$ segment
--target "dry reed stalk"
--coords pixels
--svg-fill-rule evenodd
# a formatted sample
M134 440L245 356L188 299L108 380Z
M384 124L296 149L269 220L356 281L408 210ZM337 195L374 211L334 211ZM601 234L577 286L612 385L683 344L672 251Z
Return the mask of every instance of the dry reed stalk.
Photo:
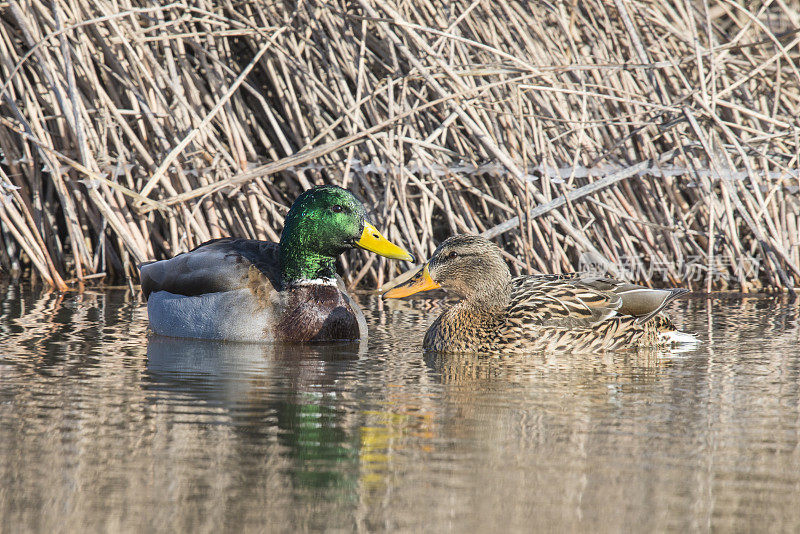
M678 0L656 4L622 0L545 5L515 0L500 2L417 0L302 1L296 4L222 3L198 0L154 6L132 2L15 0L0 4L0 230L2 267L11 273L34 272L47 284L63 291L67 282L136 277L135 262L175 254L210 238L231 235L277 240L286 208L301 191L322 181L343 184L363 197L376 224L422 259L453 232L484 233L500 242L515 272L561 272L589 266L652 284L682 284L697 289L790 289L800 281L800 131L796 119L800 110L800 1L741 5L730 0L700 4ZM342 260L349 283L375 287L399 274L404 266L355 251Z

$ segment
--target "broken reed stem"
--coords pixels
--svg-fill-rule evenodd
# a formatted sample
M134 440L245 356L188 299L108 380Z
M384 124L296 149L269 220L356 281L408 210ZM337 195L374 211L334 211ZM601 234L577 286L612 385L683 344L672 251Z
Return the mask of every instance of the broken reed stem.
M563 10L518 0L504 2L361 0L356 2L309 0L290 7L253 1L220 4L209 0L153 6L130 4L120 11L112 2L16 0L8 2L0 29L0 232L2 269L18 277L34 270L45 283L60 290L85 280L136 278L135 262L169 256L224 235L277 240L287 205L303 190L317 183L342 183L363 198L375 224L422 259L453 232L483 233L502 244L514 272L562 272L589 267L654 285L677 284L697 289L790 289L800 281L800 130L796 120L800 107L800 23L797 0L749 10L738 4L699 8L689 2L648 3L590 0ZM355 251L342 259L347 282L375 288L407 267Z

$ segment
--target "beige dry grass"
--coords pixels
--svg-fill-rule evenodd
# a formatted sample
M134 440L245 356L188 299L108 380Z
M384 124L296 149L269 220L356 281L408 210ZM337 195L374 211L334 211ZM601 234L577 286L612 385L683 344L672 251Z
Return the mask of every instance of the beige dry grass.
M660 2L622 0L573 2L385 0L270 2L201 0L163 4L76 0L49 2L0 2L0 152L2 267L10 273L28 273L61 290L74 282L136 276L136 262L173 255L211 238L232 235L277 240L286 207L301 190L320 182L338 183L358 192L370 207L377 226L424 258L439 240L454 232L483 232L501 241L515 270L557 272L593 265L633 279L704 289L790 288L800 280L800 177L800 3L796 0L757 2L672 0ZM378 287L404 267L361 252L343 260L351 284Z

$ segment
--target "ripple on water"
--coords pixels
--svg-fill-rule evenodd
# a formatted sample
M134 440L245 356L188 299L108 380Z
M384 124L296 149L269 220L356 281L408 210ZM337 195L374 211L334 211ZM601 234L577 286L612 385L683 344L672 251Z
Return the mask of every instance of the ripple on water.
M421 354L419 347L426 327L442 309L441 300L385 302L371 296L360 296L372 333L366 343L288 347L181 340L147 335L144 303L124 291L95 291L77 295L37 294L10 286L0 289L0 530L326 530L485 530L499 526L512 530L798 530L800 515L795 501L800 489L800 336L797 305L780 298L694 298L676 302L670 310L681 326L704 340L699 347L679 353L500 356Z

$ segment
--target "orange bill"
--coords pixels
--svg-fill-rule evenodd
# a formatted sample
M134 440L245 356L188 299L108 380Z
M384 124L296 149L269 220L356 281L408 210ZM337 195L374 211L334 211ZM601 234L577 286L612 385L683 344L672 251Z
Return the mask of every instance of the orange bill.
M432 279L429 272L427 263L419 274L413 277L408 281L401 285L390 290L384 294L384 298L402 298L420 292L442 287Z

